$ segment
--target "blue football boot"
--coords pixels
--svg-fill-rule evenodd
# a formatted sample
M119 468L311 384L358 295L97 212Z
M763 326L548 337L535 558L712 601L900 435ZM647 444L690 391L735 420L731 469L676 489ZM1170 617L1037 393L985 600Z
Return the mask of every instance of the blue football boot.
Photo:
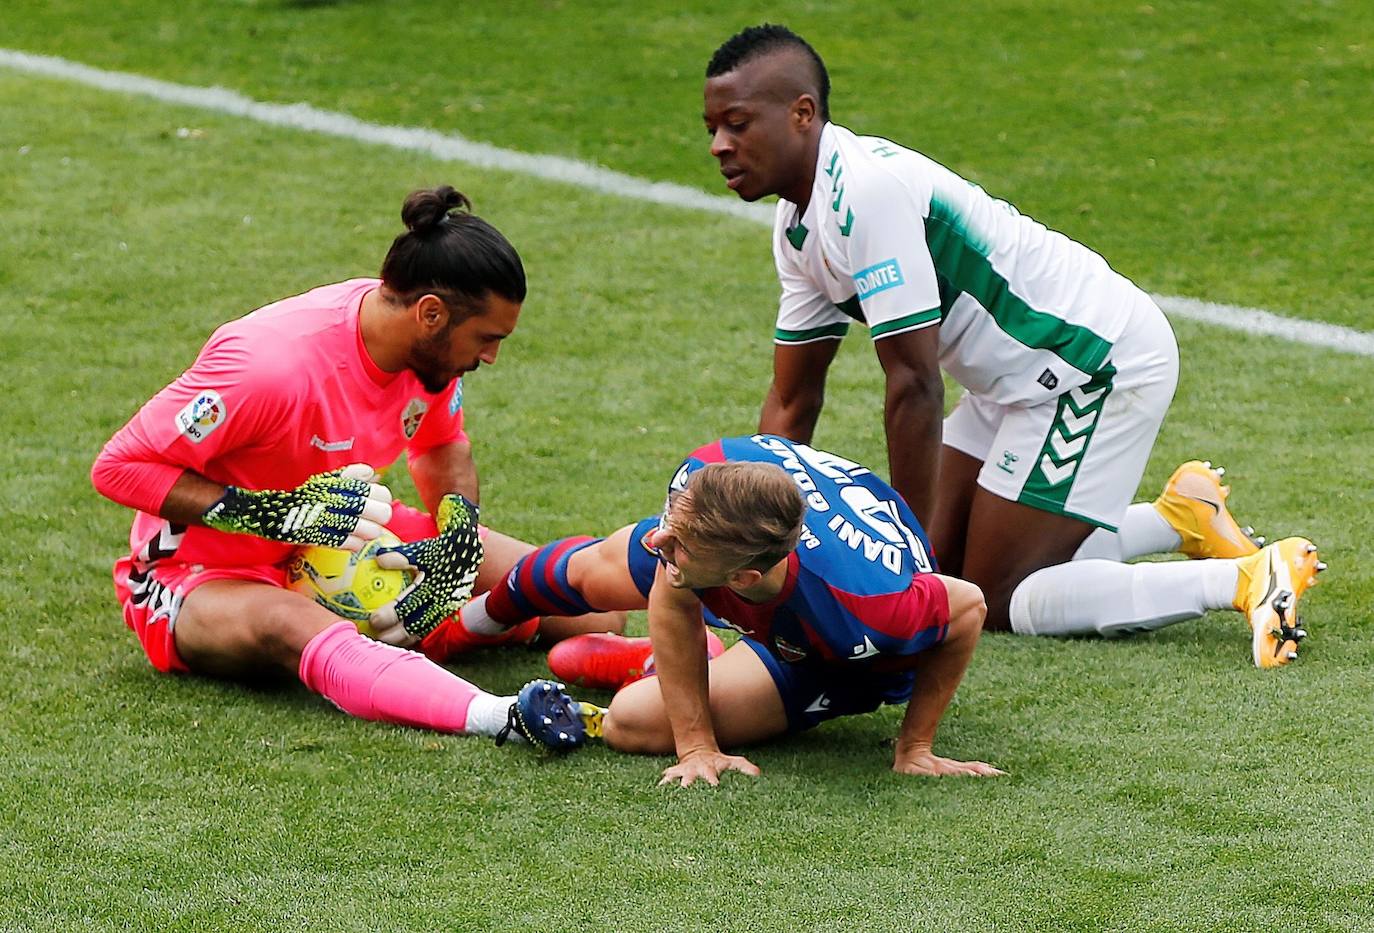
M511 705L507 725L495 736L497 745L503 745L513 731L522 736L532 744L542 746L557 752L571 751L583 745L587 736L587 729L582 716L582 704L572 699L563 689L563 684L548 679L536 679L522 687L515 702Z

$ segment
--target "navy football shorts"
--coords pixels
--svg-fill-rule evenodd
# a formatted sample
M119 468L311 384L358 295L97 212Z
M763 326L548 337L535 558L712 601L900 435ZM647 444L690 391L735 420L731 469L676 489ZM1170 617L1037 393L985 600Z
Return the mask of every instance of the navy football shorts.
M872 712L885 704L904 703L911 697L915 677L911 672L876 673L863 671L853 673L827 665L790 663L782 659L761 642L745 636L740 639L752 649L768 670L783 702L790 732L797 732L812 728L825 721L842 716ZM647 598L657 568L657 557L643 542L644 538L659 526L659 516L655 515L639 521L631 533L627 556L628 569L637 588ZM720 628L729 628L704 607L703 611L707 624Z

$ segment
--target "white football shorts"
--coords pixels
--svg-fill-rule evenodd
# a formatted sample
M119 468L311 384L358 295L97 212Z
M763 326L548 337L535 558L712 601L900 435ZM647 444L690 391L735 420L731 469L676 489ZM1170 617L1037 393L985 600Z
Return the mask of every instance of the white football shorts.
M1100 371L1087 383L1043 404L1008 407L967 393L944 421L943 443L984 462L978 477L979 485L998 496L1116 531L1138 488L1154 442L1174 394L1178 377L1178 350L1173 331L1161 310L1143 291L1138 293L1129 321Z

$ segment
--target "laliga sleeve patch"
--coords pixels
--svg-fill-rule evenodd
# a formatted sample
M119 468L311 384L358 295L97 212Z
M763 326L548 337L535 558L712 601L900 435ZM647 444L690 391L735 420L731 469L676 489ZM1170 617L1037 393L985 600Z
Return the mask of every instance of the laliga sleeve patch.
M227 419L227 407L218 392L214 390L206 390L197 394L195 398L176 414L175 420L178 433L197 445L203 441Z

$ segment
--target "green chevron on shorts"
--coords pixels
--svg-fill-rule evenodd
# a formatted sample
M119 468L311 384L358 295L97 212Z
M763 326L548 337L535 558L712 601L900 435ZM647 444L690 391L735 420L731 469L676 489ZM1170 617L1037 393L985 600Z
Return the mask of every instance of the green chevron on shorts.
M1112 390L1116 370L1109 362L1085 384L1070 390L1059 397L1057 410L1044 442L1017 501L1039 509L1079 519L1103 527L1111 527L1067 510L1066 503L1082 462L1088 450L1105 402Z

